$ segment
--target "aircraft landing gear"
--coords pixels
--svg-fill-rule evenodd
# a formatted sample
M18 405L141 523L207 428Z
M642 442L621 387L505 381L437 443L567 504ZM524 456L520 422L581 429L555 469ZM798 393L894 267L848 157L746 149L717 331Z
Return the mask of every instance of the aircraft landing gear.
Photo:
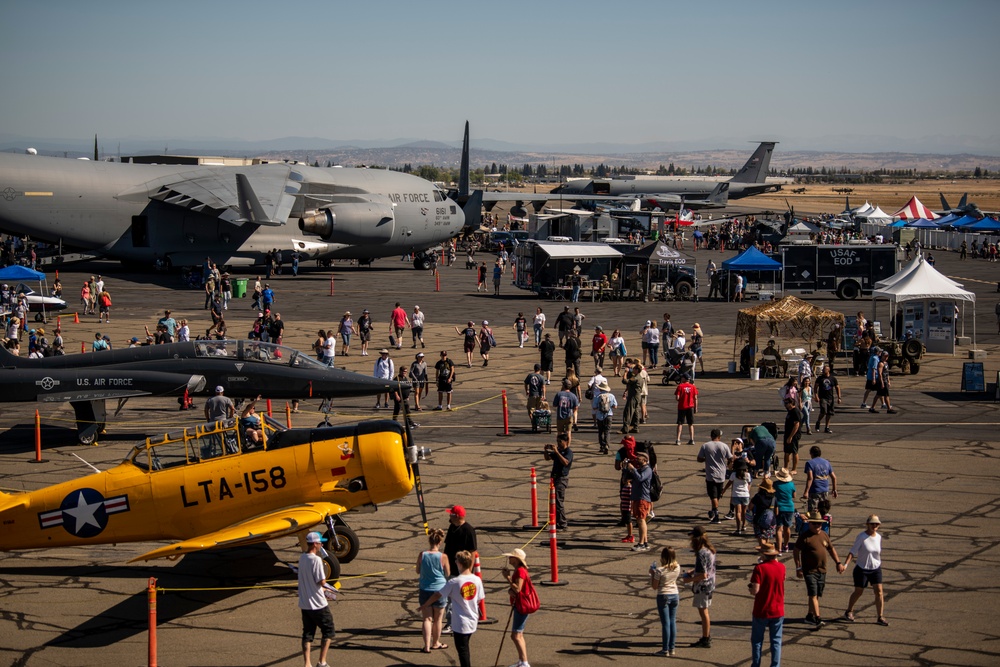
M414 266L417 270L430 270L433 264L433 260L430 256L423 252L415 253L413 262Z
M327 539L326 547L328 552L343 564L349 563L357 556L360 546L358 535L338 517L335 521L336 531L336 538L335 540L333 532L328 529L324 535Z
M90 445L95 444L98 435L105 432L106 424L106 412L105 401L102 399L89 401L72 402L76 417L78 433L77 438L81 444Z

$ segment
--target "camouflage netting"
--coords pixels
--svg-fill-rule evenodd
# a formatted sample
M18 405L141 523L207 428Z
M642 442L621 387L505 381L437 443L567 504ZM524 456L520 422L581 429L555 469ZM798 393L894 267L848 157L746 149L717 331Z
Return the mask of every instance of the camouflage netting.
M760 349L757 343L758 332L765 327L769 337L786 339L797 338L809 342L823 339L828 331L837 323L844 327L845 317L842 313L813 305L793 296L785 296L779 300L763 303L752 308L740 310L738 314L734 344L734 358L737 352L737 347L741 341L747 341L755 349Z

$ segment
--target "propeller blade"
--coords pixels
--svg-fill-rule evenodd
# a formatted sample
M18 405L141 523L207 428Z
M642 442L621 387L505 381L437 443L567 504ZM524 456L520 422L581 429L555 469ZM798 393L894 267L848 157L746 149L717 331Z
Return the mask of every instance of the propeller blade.
M426 511L418 462L416 458L411 465L414 477L414 485L421 514L425 534L429 534L429 528ZM408 396L404 395L401 384L398 388L402 401L405 435L406 435L407 447L415 447L410 424L410 413L408 403Z

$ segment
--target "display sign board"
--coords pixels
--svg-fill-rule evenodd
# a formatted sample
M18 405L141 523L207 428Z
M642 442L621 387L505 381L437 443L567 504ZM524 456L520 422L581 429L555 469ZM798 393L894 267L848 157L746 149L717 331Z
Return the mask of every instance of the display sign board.
M982 362L965 362L963 365L961 391L980 392L985 392L986 388L984 370L984 366Z

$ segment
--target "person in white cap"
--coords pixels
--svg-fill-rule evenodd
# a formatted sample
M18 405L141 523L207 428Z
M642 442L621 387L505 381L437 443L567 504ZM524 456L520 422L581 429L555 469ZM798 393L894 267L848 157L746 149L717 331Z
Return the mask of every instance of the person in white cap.
M380 356L376 361L374 366L373 375L375 378L388 381L392 380L395 375L395 369L393 360L389 357L389 351L386 347L380 350ZM383 408L388 409L388 401L389 393L377 394L376 399L375 410L380 409L379 398L383 396Z
M410 316L412 340L413 342L412 347L414 350L417 346L418 341L423 349L426 347L422 336L424 328L425 318L424 312L420 309L419 305L415 305L412 313Z
M877 532L881 522L877 515L873 514L866 519L866 529L859 533L843 565L844 569L851 563L852 559L856 562L853 574L855 588L850 597L847 610L844 615L844 619L849 622L855 622L854 607L863 594L864 588L871 584L874 593L877 618L877 624L888 627L889 623L884 616L884 600L881 563L881 535Z
M326 580L324 564L321 554L323 550L322 543L326 541L318 532L309 532L306 537L307 550L300 556L298 564L298 602L301 614L303 628L302 637L302 650L305 667L310 667L312 642L317 628L321 630L321 643L318 667L328 667L327 654L335 633L334 623L324 591Z
M483 368L489 365L489 353L495 341L492 330L487 320L483 320L481 328L478 334L478 339L480 354L483 359Z
M206 401L205 410L205 417L206 421L211 422L234 418L235 414L235 406L232 400L224 395L224 388L220 385L215 388L215 395Z

